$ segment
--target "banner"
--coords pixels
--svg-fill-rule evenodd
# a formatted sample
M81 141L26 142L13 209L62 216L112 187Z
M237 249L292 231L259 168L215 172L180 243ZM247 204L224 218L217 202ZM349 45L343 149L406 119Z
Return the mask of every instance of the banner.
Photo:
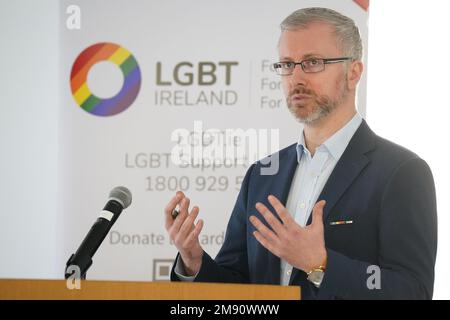
M200 210L199 218L206 220L199 240L207 252L214 257L224 240L224 232L250 159L229 156L223 161L199 158L176 148L179 141L189 146L206 148L226 142L237 148L244 142L235 135L240 132L260 143L255 156L260 159L297 141L302 128L288 111L280 85L280 79L270 67L278 58L277 46L281 21L292 12L303 7L320 6L334 9L354 19L358 25L367 50L368 1L339 0L331 1L274 1L264 0L238 1L124 0L90 1L63 0L60 5L60 71L59 200L61 252L67 258L76 250L103 207L112 188L123 184L134 194L132 203L119 218L94 257L94 262L87 275L87 279L132 280L167 280L176 252L164 228L164 207L177 190L182 190ZM366 75L359 85L358 107L360 114L365 115ZM62 276L66 261L61 261Z

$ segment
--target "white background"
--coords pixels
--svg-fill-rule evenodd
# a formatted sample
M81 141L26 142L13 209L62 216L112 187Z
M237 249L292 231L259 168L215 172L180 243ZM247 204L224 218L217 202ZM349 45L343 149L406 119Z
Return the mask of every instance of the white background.
M57 31L58 9L57 1L12 1L0 0L0 38L2 42L0 53L0 123L1 158L0 167L0 198L2 206L0 213L0 278L61 278L61 270L58 244L56 196L57 192L58 98L58 35ZM439 244L434 299L449 299L447 288L450 284L447 275L450 265L446 252L450 237L444 228L448 225L445 198L448 192L447 182L450 178L450 170L447 164L448 110L450 106L446 94L450 68L446 60L450 53L446 32L449 28L448 15L450 4L441 0L417 1L372 1L370 15L367 119L372 129L380 135L413 150L427 161L434 174L437 189L439 224Z

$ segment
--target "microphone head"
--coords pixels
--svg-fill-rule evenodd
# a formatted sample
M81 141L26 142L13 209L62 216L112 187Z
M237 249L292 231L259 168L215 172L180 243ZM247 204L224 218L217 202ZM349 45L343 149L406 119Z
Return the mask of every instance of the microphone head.
M124 210L126 208L131 204L132 200L132 196L130 190L123 186L118 186L111 190L111 191L109 195L109 199L118 201L123 207Z

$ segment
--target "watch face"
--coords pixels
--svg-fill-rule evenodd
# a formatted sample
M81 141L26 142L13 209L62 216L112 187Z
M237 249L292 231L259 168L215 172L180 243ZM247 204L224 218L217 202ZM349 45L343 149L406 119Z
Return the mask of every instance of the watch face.
M320 271L312 271L308 277L308 280L312 282L312 283L316 285L320 285L324 276L324 272Z

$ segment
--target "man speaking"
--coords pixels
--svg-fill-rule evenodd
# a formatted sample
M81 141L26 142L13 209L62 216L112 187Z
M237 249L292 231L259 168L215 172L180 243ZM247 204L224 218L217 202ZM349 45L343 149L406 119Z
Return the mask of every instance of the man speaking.
M203 226L202 219L195 223L200 208L190 208L190 200L179 191L165 209L167 231L179 251L171 276L172 281L220 282L293 285L302 286L302 299L432 299L437 243L437 219L435 190L432 174L426 162L410 151L376 135L357 112L355 100L358 83L363 72L362 53L363 49L359 31L353 20L335 11L324 8L306 8L294 12L282 22L279 43L279 61L273 65L276 72L280 75L289 110L303 126L296 143L278 152L279 170L275 175L261 175L263 164L258 161L248 169L227 227L224 243L214 260L201 247L198 238ZM386 61L386 74L391 75L395 71L391 61ZM172 213L179 205L179 214L175 219Z

